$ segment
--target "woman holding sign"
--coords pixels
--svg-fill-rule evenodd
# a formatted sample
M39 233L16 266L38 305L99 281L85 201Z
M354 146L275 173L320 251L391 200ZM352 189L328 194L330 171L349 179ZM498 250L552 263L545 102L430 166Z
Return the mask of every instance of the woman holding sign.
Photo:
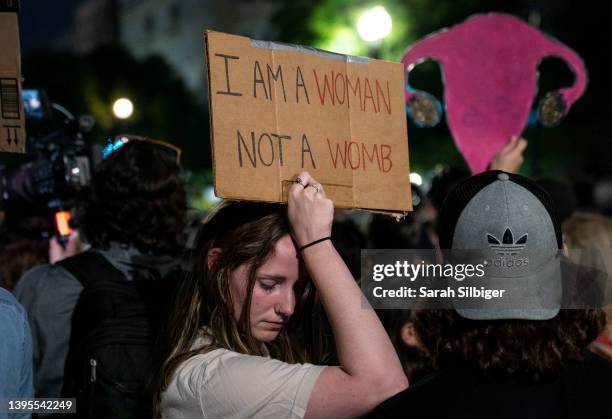
M155 413L165 418L242 418L259 417L322 418L355 417L365 414L383 400L407 387L407 381L391 342L373 310L364 308L361 291L329 239L333 215L333 202L325 197L324 189L306 172L302 172L289 190L288 205L235 202L223 205L207 221L200 232L195 253L194 276L183 286L170 324L172 328L164 353L165 357L154 401ZM312 331L314 291L311 282L315 285L334 332L340 367L317 366L307 362L318 361Z

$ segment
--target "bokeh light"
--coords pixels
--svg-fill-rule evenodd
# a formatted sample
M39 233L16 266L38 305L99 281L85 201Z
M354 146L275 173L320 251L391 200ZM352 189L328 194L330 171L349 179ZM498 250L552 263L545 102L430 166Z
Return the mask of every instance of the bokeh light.
M392 27L392 18L383 6L376 6L364 12L359 18L357 24L357 29L360 36L364 41L372 43L378 42L390 34Z
M133 103L129 99L125 98L119 98L114 102L112 107L113 113L117 118L122 119L126 119L130 117L133 113L134 109Z

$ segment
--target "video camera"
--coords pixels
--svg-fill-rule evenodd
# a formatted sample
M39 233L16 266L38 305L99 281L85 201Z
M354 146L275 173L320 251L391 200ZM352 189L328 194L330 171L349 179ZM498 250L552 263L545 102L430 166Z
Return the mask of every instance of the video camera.
M90 148L85 141L84 136L94 125L93 117L88 116L77 118L61 105L49 102L44 91L39 89L24 89L22 93L26 118L27 146L26 161L12 167L0 163L0 210L5 212L4 230L14 236L26 236L30 238L49 238L54 232L65 239L71 232L69 218L78 192L90 182L92 157ZM53 218L53 223L31 226L24 222L25 217L42 216L48 219Z

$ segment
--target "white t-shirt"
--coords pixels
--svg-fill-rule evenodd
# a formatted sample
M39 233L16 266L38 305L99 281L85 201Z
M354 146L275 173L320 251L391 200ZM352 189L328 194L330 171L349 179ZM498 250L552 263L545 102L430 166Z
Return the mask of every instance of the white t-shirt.
M267 357L244 355L225 349L217 349L205 354L193 356L178 367L167 389L161 396L161 410L163 419L230 418L290 418L303 418L314 385L320 373L326 367L309 364L290 364ZM207 344L207 339L199 338L193 348L201 347Z

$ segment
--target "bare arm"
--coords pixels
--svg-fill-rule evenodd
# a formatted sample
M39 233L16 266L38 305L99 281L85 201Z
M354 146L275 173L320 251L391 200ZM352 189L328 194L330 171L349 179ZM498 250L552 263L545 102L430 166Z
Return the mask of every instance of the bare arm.
M306 418L326 418L355 417L367 413L382 401L407 387L408 382L395 351L387 334L374 311L369 307L351 274L330 241L324 241L301 251L304 263L319 292L334 333L340 366L326 368L319 377L311 394L306 413ZM333 215L333 202L325 197L324 191L317 192L315 188L294 184L289 193L289 216L296 242L301 246L330 235ZM299 175L303 185L318 183L305 171Z
M523 138L514 136L510 138L509 142L497 153L493 157L489 166L490 170L501 170L512 173L518 173L524 160L523 153L527 146L527 141Z

